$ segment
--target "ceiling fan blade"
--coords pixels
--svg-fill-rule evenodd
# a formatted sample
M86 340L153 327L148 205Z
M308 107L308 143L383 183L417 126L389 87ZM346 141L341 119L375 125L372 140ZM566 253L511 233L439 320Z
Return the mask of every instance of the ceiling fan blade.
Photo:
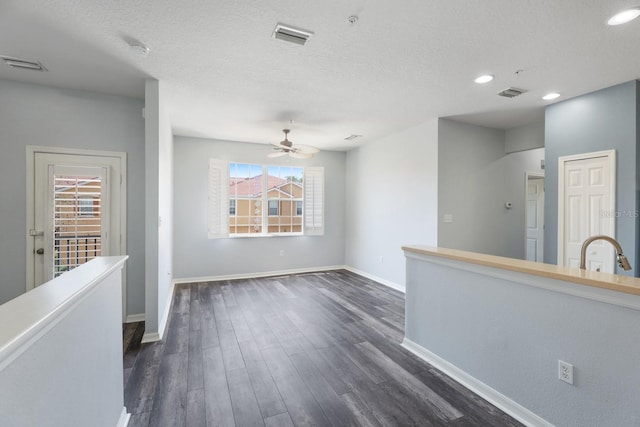
M296 145L293 147L296 152L308 154L315 154L319 152L320 151L318 148L306 145Z
M309 159L313 157L313 154L309 153L305 153L293 151L289 153L289 156L293 158L304 159Z
M283 151L277 151L279 152L274 152L267 155L267 157L271 158L275 158L285 156L287 153Z
M286 146L281 144L280 142L278 143L272 143L270 144L276 147L281 148L285 147L286 149Z

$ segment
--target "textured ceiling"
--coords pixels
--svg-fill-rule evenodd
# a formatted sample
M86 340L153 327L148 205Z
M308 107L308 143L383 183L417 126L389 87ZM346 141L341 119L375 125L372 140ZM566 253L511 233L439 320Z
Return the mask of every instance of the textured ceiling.
M540 97L549 90L562 93L558 101L640 77L640 60L637 43L640 38L640 21L615 28L604 24L614 12L639 3L626 0L438 0L405 0L397 3L386 0L229 0L225 1L169 0L1 0L0 5L0 54L41 61L50 72L17 71L0 63L0 78L142 98L145 77L158 78L169 90L168 103L174 134L263 143L280 141L281 129L293 121L291 140L328 149L347 149L437 117L447 117L492 127L509 128L543 118L544 102ZM278 21L315 32L306 46L294 45L270 38ZM152 49L146 58L134 55L125 40L140 40ZM510 85L529 90L516 99L501 98L495 94ZM472 80L481 73L493 73L497 78L487 85L477 86ZM357 142L343 141L351 133L365 135ZM349 25L347 18L355 14L360 18L356 26Z

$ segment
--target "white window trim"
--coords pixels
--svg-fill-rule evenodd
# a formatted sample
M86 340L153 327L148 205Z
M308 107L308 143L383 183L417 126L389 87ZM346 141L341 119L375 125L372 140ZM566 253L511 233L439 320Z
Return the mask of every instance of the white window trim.
M263 218L262 233L229 234L229 165L230 161L217 159L209 159L208 208L207 219L209 239L255 237L268 237L299 236L303 235L318 236L324 235L324 167L302 167L304 175L303 184L304 197L303 202L303 213L302 217L303 231L290 233L268 233L268 221ZM268 197L267 206L262 217L268 217ZM264 170L273 165L260 164ZM265 179L262 185L266 187ZM265 189L262 193L266 195Z

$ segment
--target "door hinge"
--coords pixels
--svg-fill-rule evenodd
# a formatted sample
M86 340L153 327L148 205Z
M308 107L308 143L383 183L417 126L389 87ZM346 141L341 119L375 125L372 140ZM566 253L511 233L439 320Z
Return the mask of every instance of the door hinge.
M44 231L42 230L30 229L29 232L29 236L34 236L32 237L38 236L42 236L44 235Z

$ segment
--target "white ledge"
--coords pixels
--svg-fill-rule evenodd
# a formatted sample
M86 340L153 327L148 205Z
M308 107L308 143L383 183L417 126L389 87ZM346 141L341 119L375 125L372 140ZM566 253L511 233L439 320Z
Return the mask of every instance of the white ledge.
M107 276L122 268L128 256L113 256L96 258L0 306L0 366L0 370L22 353L29 343L38 337L80 301Z

